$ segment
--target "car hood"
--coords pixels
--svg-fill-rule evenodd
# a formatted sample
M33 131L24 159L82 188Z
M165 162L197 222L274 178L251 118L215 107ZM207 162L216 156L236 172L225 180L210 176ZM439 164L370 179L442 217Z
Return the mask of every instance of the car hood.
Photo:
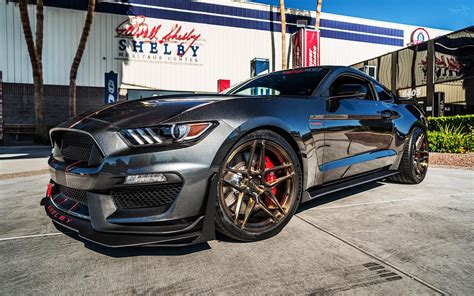
M108 122L120 128L129 128L151 126L159 124L182 113L195 108L221 100L231 99L231 96L219 95L185 95L177 96L170 96L156 97L131 101L120 103L94 111L84 115L86 118L95 119Z

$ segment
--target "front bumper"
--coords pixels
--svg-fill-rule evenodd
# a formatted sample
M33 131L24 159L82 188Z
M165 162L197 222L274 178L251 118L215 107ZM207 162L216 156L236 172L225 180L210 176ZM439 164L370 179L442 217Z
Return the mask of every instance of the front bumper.
M209 189L202 215L197 217L188 223L183 223L182 220L143 226L121 225L120 226L107 222L106 216L100 197L92 196L89 206L90 217L79 217L77 213L65 210L61 205L60 194L52 190L49 195L42 202L46 212L53 222L61 226L74 231L82 238L88 241L109 247L153 246L179 246L190 245L204 242L215 239L215 226L214 222L215 208L215 200L217 184L217 175L213 175L209 183Z
M175 245L190 244L214 239L214 202L216 194L208 191L218 185L212 186L212 180L219 168L215 155L220 155L221 147L234 129L222 122L206 137L194 145L177 149L168 149L161 147L132 147L115 131L107 124L86 119L81 122L81 129L59 127L51 131L79 133L85 134L93 139L102 153L100 164L93 166L82 166L53 154L49 160L51 183L66 190L79 191L84 195L79 199L72 198L63 204L64 197L69 195L62 191L54 191L44 202L46 211L55 223L77 231L82 238L111 247L158 244ZM141 190L152 186L167 185L180 184L179 189L165 206L154 206L141 205L137 207L126 208L119 206L113 192L134 189ZM144 185L124 185L125 176L159 173L167 175L167 180L164 184ZM70 203L70 200L76 201L81 200L79 204Z

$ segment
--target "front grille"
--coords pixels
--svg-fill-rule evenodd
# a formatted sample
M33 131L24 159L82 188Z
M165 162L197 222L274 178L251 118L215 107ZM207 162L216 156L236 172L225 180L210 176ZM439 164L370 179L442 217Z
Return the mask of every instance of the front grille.
M54 134L54 140L61 153L63 158L67 161L72 162L79 162L88 166L94 166L100 164L102 160L102 155L99 150L97 145L92 137L86 134L79 132L65 132L59 131Z
M157 207L169 205L174 201L181 190L183 184L164 184L162 185L126 188L111 192L115 205L120 209L128 209L152 207Z
M69 199L73 200L87 206L87 192L83 190L68 187L60 185L58 185L58 188L61 193Z

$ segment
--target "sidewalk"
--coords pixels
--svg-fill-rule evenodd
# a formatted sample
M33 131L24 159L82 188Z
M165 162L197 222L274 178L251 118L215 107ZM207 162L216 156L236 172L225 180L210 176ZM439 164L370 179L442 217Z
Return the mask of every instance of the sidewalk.
M0 179L19 174L24 175L35 175L45 173L47 173L48 169L47 160L51 152L51 146L0 146Z

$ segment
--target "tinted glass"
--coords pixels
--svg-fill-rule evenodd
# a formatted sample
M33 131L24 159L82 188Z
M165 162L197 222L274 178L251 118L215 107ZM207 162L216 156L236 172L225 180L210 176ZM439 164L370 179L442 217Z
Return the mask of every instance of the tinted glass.
M240 95L259 96L269 95L270 96L310 96L316 89L329 70L324 68L311 68L309 69L301 69L278 72L253 79L243 83L229 91L228 94Z
M383 87L377 84L375 84L375 88L378 95L379 100L384 101L392 100L393 98L391 94L386 91Z
M337 95L336 92L339 87L346 84L359 84L365 87L367 91L367 95L363 98L359 98L357 99L371 100L375 100L374 95L372 91L368 81L351 76L343 76L345 75L338 77L332 84L329 88L329 96L333 96Z

